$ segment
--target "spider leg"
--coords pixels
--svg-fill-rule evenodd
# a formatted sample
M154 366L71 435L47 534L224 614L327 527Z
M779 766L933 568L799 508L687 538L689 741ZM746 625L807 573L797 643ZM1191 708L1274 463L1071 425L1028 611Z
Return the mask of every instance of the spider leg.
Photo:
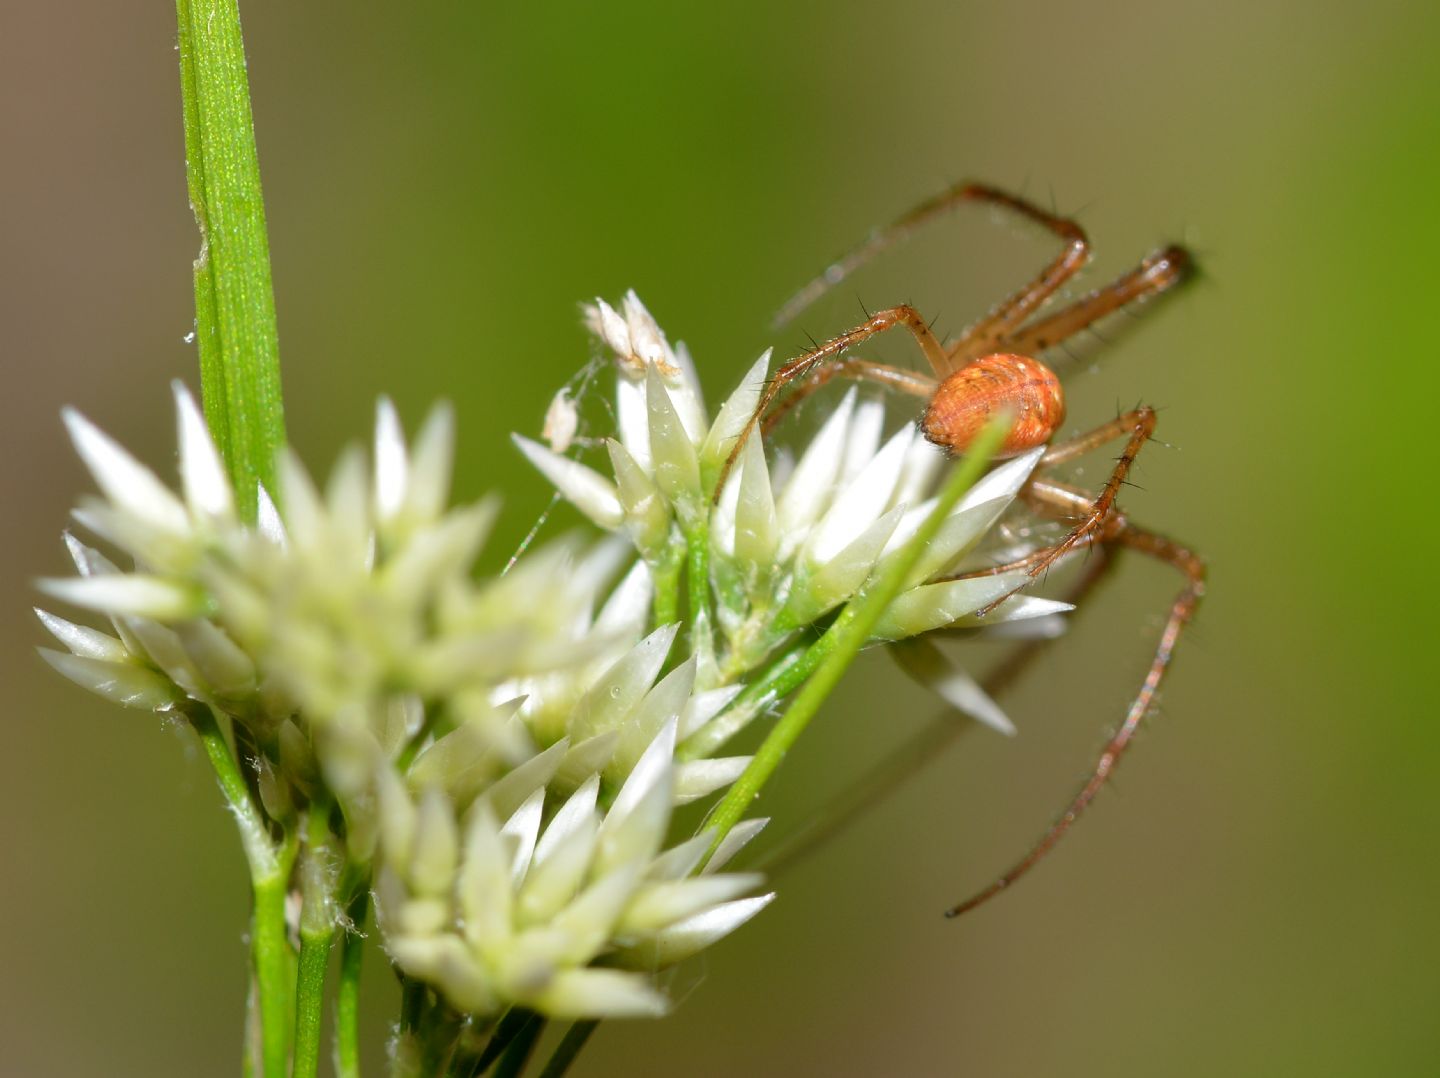
M849 358L815 368L795 390L778 403L762 421L761 430L767 434L807 397L835 378L840 377L872 382L926 399L933 395L936 387L935 379L917 372L855 358Z
M1141 302L1167 291L1185 279L1194 263L1185 248L1171 245L1150 255L1136 268L1105 287L1095 290L1058 312L1015 329L999 343L1003 350L1033 356L1068 339L1100 319L1134 302Z
M987 202L1011 210L1058 234L1066 243L1066 249L1041 275L998 307L968 331L962 341L950 349L951 361L936 374L950 373L969 359L998 350L980 343L1017 325L1032 313L1089 259L1089 244L1084 232L1072 221L1044 211L1026 199L983 184L964 181L927 200L884 227L873 232L865 241L840 257L783 305L773 321L778 326L786 323L855 270L896 241L903 239L929 222L965 202Z
M1064 462L1083 455L1118 437L1129 434L1124 449L1116 461L1110 476L1100 493L1065 539L1048 550L1028 571L1032 578L1037 577L1056 561L1089 537L1100 532L1114 506L1119 492L1141 448L1152 436L1156 423L1155 411L1147 406L1121 414L1111 421L1068 441L1052 445L1038 463L1041 468ZM1032 492L1037 484L1031 483Z
M956 711L946 708L886 759L864 771L854 783L808 816L810 822L782 840L778 846L761 855L753 867L774 878L822 848L865 813L875 809L913 775L940 758L942 751L952 742L978 724L957 719ZM1015 645L980 680L982 690L995 697L1007 689L1054 640L1038 638ZM1065 593L1064 600L1077 606L1105 580L1114 564L1108 546L1097 545L1082 574Z
M1153 703L1183 629L1192 617L1205 589L1205 565L1198 556L1173 540L1133 525L1117 513L1113 515L1112 535L1104 541L1135 550L1172 566L1185 577L1185 584L1172 602L1166 622L1145 677L1122 722L1103 749L1088 780L1051 827L1021 860L985 889L946 912L946 917L955 917L974 909L1016 882L1057 844L1108 781ZM1043 499L1058 491L1057 503L1072 507L1075 491L1040 481L1032 486L1032 493Z
M730 470L750 435L787 385L797 380L806 378L823 365L840 359L851 347L887 330L903 327L910 332L933 369L939 374L946 362L944 350L921 315L913 307L902 305L877 312L860 325L826 342L790 361L778 370L766 386L754 411L739 435L718 475L713 496L717 500ZM893 385L903 385L899 379L886 376L874 379ZM904 373L887 367L898 375ZM932 383L925 394L934 388Z

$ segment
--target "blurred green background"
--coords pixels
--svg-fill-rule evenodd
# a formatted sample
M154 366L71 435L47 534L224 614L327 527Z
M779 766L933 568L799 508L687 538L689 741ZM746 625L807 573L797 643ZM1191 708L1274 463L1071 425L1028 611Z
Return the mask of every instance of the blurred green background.
M980 5L905 1L876 4L424 5L249 3L244 10L274 257L292 441L318 472L368 427L376 394L391 393L412 425L436 396L454 400L462 423L458 495L506 492L500 553L522 535L547 498L505 436L537 429L549 396L589 354L575 301L635 286L672 336L689 341L714 400L768 342L786 353L852 323L859 308L912 299L953 331L1039 265L1050 244L974 210L895 253L874 276L776 336L766 326L779 300L865 231L964 175L1012 186L1078 214L1097 242L1096 284L1170 238L1198 249L1206 277L1088 363L1064 365L1077 426L1139 399L1162 406L1161 447L1148 451L1125 503L1134 516L1193 544L1212 564L1212 592L1179 656L1160 711L1114 784L1068 842L1014 893L959 923L938 914L1024 849L1070 792L1138 681L1174 581L1162 568L1132 560L1006 704L1023 731L1014 742L976 732L830 846L782 877L775 906L682 978L679 1014L663 1023L604 1025L577 1074L1416 1075L1440 1073L1436 761L1432 644L1436 357L1433 317L1440 233L1440 19L1419 3ZM10 1076L236 1074L246 902L240 851L202 759L156 720L112 710L53 677L34 655L31 577L65 570L58 534L86 480L63 437L56 410L72 402L158 467L173 455L168 378L195 380L189 267L198 243L185 203L172 8L95 2L8 10L0 43L4 554L0 614L8 708L0 790L0 1070ZM866 661L766 794L777 836L926 721L933 708L883 660ZM370 976L377 1059L390 989L377 962Z

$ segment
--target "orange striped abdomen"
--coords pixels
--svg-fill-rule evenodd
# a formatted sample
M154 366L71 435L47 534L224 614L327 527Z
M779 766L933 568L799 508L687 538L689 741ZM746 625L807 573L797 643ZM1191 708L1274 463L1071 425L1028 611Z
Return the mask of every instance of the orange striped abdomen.
M998 353L979 358L942 380L921 420L921 430L929 441L958 454L970 445L996 413L1008 410L1016 417L1013 428L996 455L1005 458L1049 442L1065 418L1064 392L1056 375L1040 361L1022 355Z

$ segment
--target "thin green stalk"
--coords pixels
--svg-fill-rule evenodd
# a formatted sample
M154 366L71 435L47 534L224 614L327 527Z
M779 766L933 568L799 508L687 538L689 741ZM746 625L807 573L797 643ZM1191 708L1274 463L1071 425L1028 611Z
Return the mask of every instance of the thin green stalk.
M902 588L907 577L956 504L983 473L1011 427L1011 417L1003 415L991 420L950 476L937 499L936 506L882 574L850 602L825 635L832 638L829 650L808 681L800 688L789 708L768 734L747 767L710 816L708 825L714 833L711 854L745 812L848 668Z
M303 903L300 921L300 950L295 996L295 1026L292 1078L312 1078L317 1073L328 961L337 930L335 903L336 877L331 848L329 801L313 801L307 809L305 844L300 876Z
M260 1060L264 1077L287 1074L290 1044L291 952L286 934L285 899L294 846L289 842L277 847L271 838L265 818L250 793L222 730L209 708L199 704L187 710L187 716L200 738L222 792L239 826L242 844L250 869L253 902L250 945L261 1045Z
M679 603L680 576L684 563L685 546L682 542L672 537L658 561L651 568L654 587L652 629L671 624L680 620Z
M540 1021L539 1016L534 1012L522 1007L512 1007L501 1019L483 1050L475 1060L472 1067L467 1073L467 1078L476 1078L486 1073L489 1069L524 1031L532 1025Z
M679 747L678 755L681 761L708 758L764 709L784 697L804 683L833 648L835 638L828 633L812 644L791 649L769 666L760 678L746 686L723 713L708 723Z
M205 414L225 458L244 513L254 517L258 482L273 493L276 454L284 442L283 419L275 310L265 218L237 0L176 0L189 197L202 238L201 252L195 263L196 330Z
M596 1020L576 1021L570 1026L538 1078L563 1078L576 1058L600 1023Z
M335 1033L337 1078L359 1078L359 986L362 964L364 941L363 933L369 910L369 883L362 885L347 909L349 925L343 940L336 1003Z
M710 625L709 533L708 525L702 520L686 534L686 554L687 596L690 620L694 626Z
M532 1021L520 1029L504 1052L496 1066L494 1078L518 1078L524 1071L534 1050L536 1044L546 1024L546 1020L540 1015L532 1015Z
M258 994L262 1045L262 1078L284 1077L288 1070L290 1056L293 985L293 961L286 928L285 907L288 888L286 876L277 875L251 881L254 899L250 944Z

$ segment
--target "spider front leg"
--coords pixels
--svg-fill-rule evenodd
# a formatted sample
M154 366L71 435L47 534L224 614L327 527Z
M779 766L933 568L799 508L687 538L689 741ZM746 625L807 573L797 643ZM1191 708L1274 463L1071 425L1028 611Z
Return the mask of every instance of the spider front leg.
M1060 841L1110 778L1152 705L1171 662L1176 644L1204 594L1206 569L1202 560L1189 549L1161 535L1136 526L1117 512L1110 514L1103 536L1093 539L1104 547L1113 545L1134 550L1172 566L1185 577L1185 584L1172 602L1165 625L1145 677L1122 722L1103 749L1088 780L1049 829L1020 861L984 890L945 912L947 917L955 917L972 910L1016 882ZM1035 506L1048 506L1065 516L1085 509L1088 499L1084 494L1062 485L1036 479L1026 496Z
M878 312L853 329L792 360L780 368L765 387L754 411L740 433L717 477L713 498L718 500L729 473L749 437L787 385L824 369L823 365L839 361L850 348L880 333L900 326L908 330L937 375L943 372L947 361L944 350L919 312L906 304ZM862 372L858 375L908 389L920 386L923 376L910 376L915 380L907 383L903 371L855 360L851 369ZM876 368L890 373L874 375ZM926 390L926 394L935 387L932 381Z
M913 371L855 358L847 358L815 369L795 390L778 403L762 422L761 430L766 435L806 398L837 377L871 382L929 400L935 391L937 384L936 379Z
M1030 578L1038 577L1057 560L1100 531L1112 509L1139 451L1152 436L1156 425L1156 415L1153 409L1142 406L1075 438L1049 446L1037 467L1042 469L1082 456L1119 437L1129 434L1124 449L1118 458L1107 482L1087 511L1065 539L1048 550L1028 571Z
M1140 303L1165 292L1185 280L1191 271L1193 261L1188 251L1178 246L1171 245L1145 258L1139 266L1103 288L1097 289L1056 313L1014 330L1000 343L1005 350L1033 356L1061 343L1103 318L1133 303Z

